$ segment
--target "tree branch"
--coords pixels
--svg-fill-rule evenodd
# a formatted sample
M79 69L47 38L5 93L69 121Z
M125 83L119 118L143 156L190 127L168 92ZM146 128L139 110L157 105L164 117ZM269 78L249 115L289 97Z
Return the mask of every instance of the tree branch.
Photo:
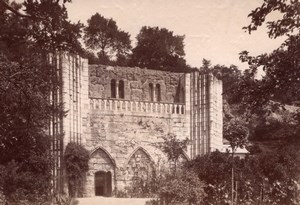
M33 18L34 17L29 15L23 14L21 13L12 7L7 3L3 0L0 0L0 5L1 3L4 7L5 8L18 16L23 17Z

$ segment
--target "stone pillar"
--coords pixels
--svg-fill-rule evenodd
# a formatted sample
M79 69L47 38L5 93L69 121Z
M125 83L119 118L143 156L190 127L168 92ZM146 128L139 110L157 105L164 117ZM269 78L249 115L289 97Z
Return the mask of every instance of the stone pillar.
M191 95L190 91L191 87L191 75L190 73L186 73L185 76L185 100L184 98L185 106L185 123L186 121L185 125L187 133L191 133L191 128L190 130L191 122L191 99L190 95ZM191 148L190 146L192 145L189 145L187 150L187 154L191 159L192 157Z
M80 122L81 127L81 143L84 144L86 143L87 139L90 135L89 126L89 109L90 111L89 102L89 81L88 64L88 60L86 59L81 59L81 67L78 69L81 69L80 84L80 97L81 101L80 105L81 109L81 119L80 117L81 123ZM98 106L102 106L101 104Z

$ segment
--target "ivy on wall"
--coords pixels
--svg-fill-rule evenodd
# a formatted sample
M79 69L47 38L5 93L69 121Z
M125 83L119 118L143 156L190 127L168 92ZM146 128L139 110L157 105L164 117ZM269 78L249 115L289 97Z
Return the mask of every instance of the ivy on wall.
M83 183L85 179L86 173L89 169L88 163L90 158L89 153L90 152L83 147L83 146L74 142L70 142L67 146L64 154L64 158L66 173L68 183L68 187L69 195L72 197L76 197L82 194L82 191Z

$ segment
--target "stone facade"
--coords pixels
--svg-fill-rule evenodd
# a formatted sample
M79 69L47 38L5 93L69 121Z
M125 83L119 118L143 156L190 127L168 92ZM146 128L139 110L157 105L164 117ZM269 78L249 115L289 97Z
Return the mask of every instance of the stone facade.
M63 101L68 112L63 121L64 138L63 142L64 146L71 141L75 141L84 145L91 152L89 165L90 169L87 173L84 196L91 196L99 195L111 196L115 190L121 190L130 185L134 176L145 178L149 177L153 171L166 166L167 162L166 157L157 147L157 143L162 141L162 137L172 133L180 139L190 139L189 147L184 157L187 160L214 150L222 148L222 124L222 85L220 81L208 74L201 74L197 71L190 73L176 73L128 67L115 67L100 65L87 65L87 61L77 57L64 55L61 61L61 68L63 72Z
M120 96L113 97L111 92L112 88L112 80L115 80L117 88L119 86L121 81L124 82L124 97L121 99L136 101L151 101L151 97L150 92L151 87L149 85L153 84L153 94L154 98L153 101L170 102L168 103L180 102L184 103L184 100L181 96L182 87L180 87L180 82L179 80L182 75L183 78L184 74L182 73L175 73L152 70L143 69L130 67L115 67L99 65L90 65L89 68L90 79L89 90L89 96L92 98L101 98L105 99L116 98L121 98ZM119 89L116 89L116 93L120 94ZM160 94L157 92L159 85ZM183 87L183 82L181 84Z

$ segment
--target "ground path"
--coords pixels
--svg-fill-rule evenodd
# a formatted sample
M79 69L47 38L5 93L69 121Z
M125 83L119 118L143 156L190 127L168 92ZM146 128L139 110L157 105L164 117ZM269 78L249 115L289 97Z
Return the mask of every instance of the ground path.
M148 201L151 199L141 198L116 198L98 197L93 197L89 198L79 198L76 200L80 203L77 205L146 205L146 201Z

